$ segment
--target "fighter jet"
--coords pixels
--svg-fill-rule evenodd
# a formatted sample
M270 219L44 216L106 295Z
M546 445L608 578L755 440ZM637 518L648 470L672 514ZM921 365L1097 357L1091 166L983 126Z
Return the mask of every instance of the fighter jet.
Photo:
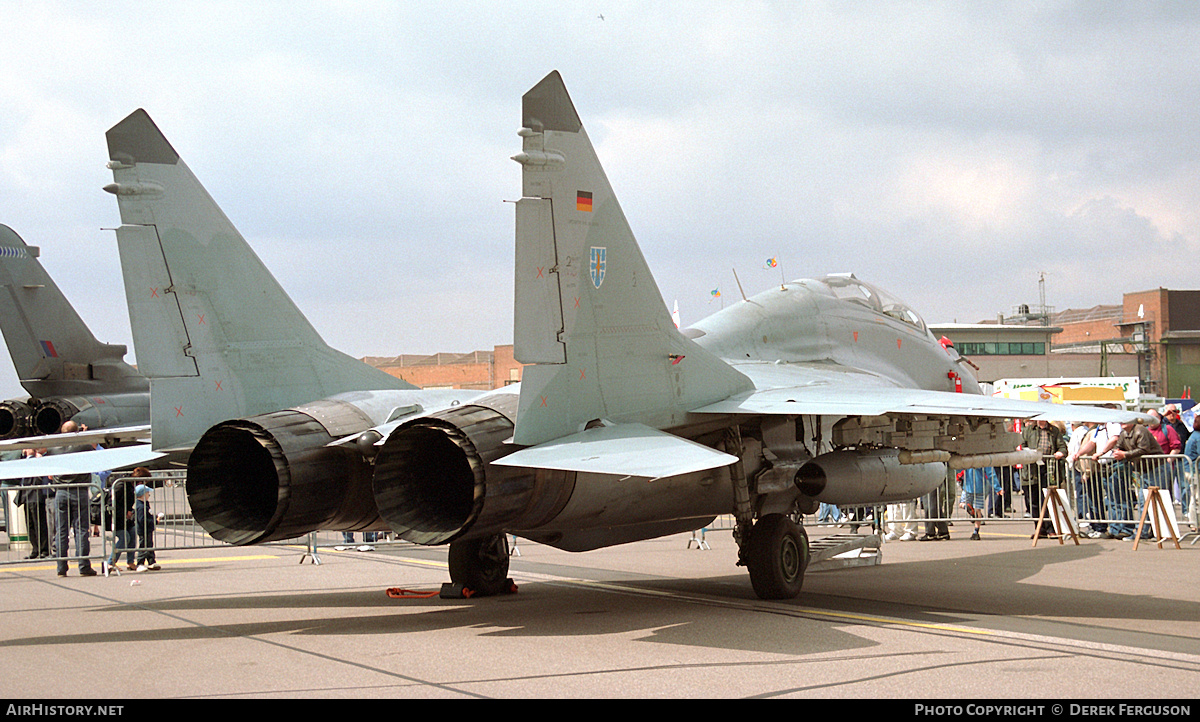
M99 343L39 261L40 248L27 245L10 227L0 224L0 326L22 386L31 397L0 401L0 448L13 449L44 445L44 440L22 438L33 435L56 433L69 418L87 426L92 433L71 437L77 441L113 443L147 436L150 406L149 383L139 371L123 361L127 348L121 345Z
M363 451L338 441L474 398L479 391L422 390L328 346L270 273L143 109L139 109L107 131L112 183L103 188L117 198L122 224L116 231L135 347L142 372L150 379L152 442L154 449L188 456L187 492L195 519L217 540L239 544L291 538L316 530L369 531L387 529L377 515L370 487L371 443L364 441Z
M506 533L575 552L701 528L720 514L735 513L740 564L747 566L754 590L762 598L790 598L799 594L809 554L801 517L821 503L874 504L923 496L944 481L948 465L956 468L1029 462L1037 452L1014 452L1021 440L1004 428L1006 418L1117 418L1121 413L983 397L967 363L935 340L918 314L889 294L848 274L788 282L723 310L690 328L677 330L559 74L554 71L523 96L522 151L513 157L522 167L523 197L516 204L514 345L517 359L526 363L517 405L471 404L404 423L386 436L375 459L373 485L379 512L401 538L423 544L449 544L450 580L481 594L503 592L507 570Z

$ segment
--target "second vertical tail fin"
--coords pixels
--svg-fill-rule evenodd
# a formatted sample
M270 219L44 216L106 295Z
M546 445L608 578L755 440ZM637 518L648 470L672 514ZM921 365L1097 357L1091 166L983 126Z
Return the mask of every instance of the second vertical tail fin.
M97 340L38 260L39 248L29 246L8 226L0 225L0 326L21 383L32 396L42 398L55 396L145 392L148 387L146 379L122 359L127 351L125 345L105 344Z
M117 232L135 347L141 369L151 379L154 446L162 448L191 443L216 421L272 411L350 391L415 388L409 384L328 346L284 291L145 112L139 109L109 130L107 136L114 182L104 188L118 198L122 223Z

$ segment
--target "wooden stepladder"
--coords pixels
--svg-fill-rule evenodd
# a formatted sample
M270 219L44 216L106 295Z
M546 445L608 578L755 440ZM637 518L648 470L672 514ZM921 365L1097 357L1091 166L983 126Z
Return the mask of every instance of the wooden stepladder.
M1152 527L1155 533L1155 540L1159 549L1163 548L1163 542L1169 540L1173 542L1176 549L1181 549L1179 541L1179 533L1173 510L1173 505L1168 493L1156 486L1152 486L1145 490L1145 497L1138 525L1134 535L1133 550L1137 549L1141 534L1149 514ZM1163 498L1163 494L1167 494L1167 499Z
M1050 511L1049 517L1058 536L1059 545L1063 545L1066 538L1071 538L1078 547L1079 543L1079 533L1077 524L1064 489L1058 486L1049 486L1045 494L1035 529L1040 529L1042 523L1047 517L1047 511ZM1035 532L1032 546L1036 547L1038 536Z

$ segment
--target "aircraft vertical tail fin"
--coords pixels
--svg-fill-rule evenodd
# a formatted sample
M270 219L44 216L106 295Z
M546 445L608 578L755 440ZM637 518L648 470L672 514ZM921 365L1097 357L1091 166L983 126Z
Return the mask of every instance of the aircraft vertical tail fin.
M687 410L753 387L744 375L682 335L674 323L559 74L554 71L523 96L522 152L512 158L522 165L523 197L517 204L514 350L517 360L534 365L524 368L515 443L532 445L578 432L593 420L638 423L660 429L682 424Z
M38 260L39 249L28 245L8 226L0 225L0 327L22 385L34 398L94 393L101 384L106 393L145 392L147 384L137 370L122 360L128 349L123 345L102 343L97 340Z
M104 188L117 197L122 223L117 233L134 342L140 369L151 379L153 441L156 449L192 444L210 425L223 420L282 409L348 391L415 388L409 384L329 347L307 320L145 112L139 108L106 133L114 182Z

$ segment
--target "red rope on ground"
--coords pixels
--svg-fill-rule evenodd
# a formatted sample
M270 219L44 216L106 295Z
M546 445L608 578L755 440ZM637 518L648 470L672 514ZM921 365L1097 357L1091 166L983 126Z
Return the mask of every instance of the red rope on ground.
M420 592L412 590L397 588L390 588L386 590L387 596L394 599L423 599L435 597L440 593L439 591L427 592Z

